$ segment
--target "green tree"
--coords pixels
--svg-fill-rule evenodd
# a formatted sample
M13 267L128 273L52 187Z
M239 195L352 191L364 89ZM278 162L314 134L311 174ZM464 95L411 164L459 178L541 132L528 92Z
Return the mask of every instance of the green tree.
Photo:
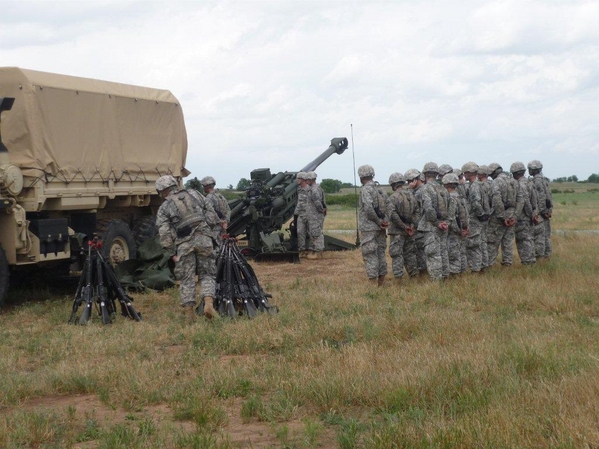
M245 178L241 178L236 187L236 190L240 191L244 190L250 186L250 182L249 180Z
M195 178L187 180L184 184L185 189L194 189L200 192L203 192L203 187L197 177L193 177Z
M589 176L588 181L590 183L599 183L599 174L593 174Z
M342 184L342 182L338 180L330 179L323 179L320 184L321 187L325 193L336 193L340 191Z

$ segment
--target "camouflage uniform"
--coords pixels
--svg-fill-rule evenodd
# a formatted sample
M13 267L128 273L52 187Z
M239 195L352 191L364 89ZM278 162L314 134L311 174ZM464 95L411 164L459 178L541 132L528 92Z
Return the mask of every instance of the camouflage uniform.
M219 219L218 224L212 227L213 237L217 245L220 245L222 240L222 236L227 232L223 229L222 222L230 223L231 211L228 202L224 196L217 190L213 190L206 195L206 199L212 206Z
M319 253L321 253L324 249L324 237L323 230L326 206L324 193L319 184L313 184L310 188L308 207L309 212L308 214L311 244L310 249Z
M414 195L411 191L398 187L388 199L388 207L390 222L387 233L390 237L389 254L392 259L392 268L395 278L403 277L404 273L404 263L410 277L417 276L419 272L416 254L416 246L414 238L406 232L406 227L413 226L417 223L417 210L416 199Z
M466 197L468 202L469 220L469 229L466 242L467 248L467 255L468 265L471 271L475 273L479 272L483 266L483 254L482 249L483 229L483 224L489 219L483 207L481 182L477 181L466 183Z
M551 253L551 243L550 239L551 233L551 229L550 220L553 206L551 193L548 181L543 176L541 172L537 172L530 180L536 193L537 203L537 208L539 215L539 224L533 226L533 231L535 247L535 254L537 258L549 257ZM530 171L530 162L529 169Z
M534 243L534 239L531 228L533 219L537 214L536 209L534 209L530 199L529 181L523 176L518 180L522 202L522 207L516 211L517 221L515 232L516 244L519 256L523 265L532 264L536 263Z
M306 250L306 236L310 229L310 223L308 218L309 210L309 202L311 202L310 193L310 186L307 185L298 187L297 191L298 195L297 200L296 207L294 211L294 215L297 216L297 235L298 251L302 252Z
M426 260L424 245L424 232L418 232L413 236L416 248L416 256L418 269L421 274L427 271ZM422 200L423 184L413 189L414 198L416 199L415 216L415 220L416 228L422 217Z
M447 220L448 204L448 194L446 190L436 182L429 182L422 187L422 215L418 224L418 232L422 234L427 269L430 276L433 281L438 281L449 275L449 264L447 246L447 231L441 230L438 226L440 223Z
M195 292L196 286L195 275L198 274L201 285L201 298L208 297L214 297L216 270L212 228L220 222L211 204L198 192L192 189L188 190L172 189L157 212L156 224L159 233L161 246L172 256L179 256L175 268L175 275L180 284L180 299L181 305L196 304Z
M515 226L506 226L503 220L516 219L515 214L517 206L519 186L517 182L513 178L509 178L506 173L500 172L492 183L492 201L493 211L489 222L488 231L488 243L489 265L493 265L498 257L500 245L502 250L502 265L510 266L513 262L513 245L515 237Z
M387 275L386 248L387 242L386 231L380 227L387 218L378 215L385 215L386 205L386 195L374 181L370 181L362 186L359 199L359 212L358 221L361 234L361 247L367 275L369 279L375 279Z
M485 216L490 217L492 210L492 202L491 183L486 179L484 180L480 180L481 201ZM488 219L481 222L481 229L480 227L481 235L481 267L485 268L489 267L488 244L488 228L489 224ZM482 171L486 174L488 174L488 167L484 166L479 166L479 175Z

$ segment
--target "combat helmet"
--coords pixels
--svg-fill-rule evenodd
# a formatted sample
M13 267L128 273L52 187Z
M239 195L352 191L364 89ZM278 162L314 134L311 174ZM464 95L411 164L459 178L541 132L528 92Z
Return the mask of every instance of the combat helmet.
M316 180L316 173L313 171L310 171L306 172L306 178L304 179L311 180Z
M171 175L163 175L156 180L155 185L157 191L160 192L169 188L178 186L178 184L175 178Z
M403 175L400 173L396 172L392 174L391 174L389 178L389 184L392 185L398 183L405 183L405 179Z
M415 169L408 169L404 175L405 180L409 182L419 177L421 173L420 172L419 170Z
M306 180L306 172L301 171L296 174L296 179Z
M529 170L542 170L543 168L543 164L538 160L532 160L534 161L530 161L527 166Z
M471 161L466 163L462 166L462 170L465 174L467 172L476 174L479 168L479 166L474 162Z
M422 172L423 173L432 173L439 174L439 169L438 165L434 162L429 162L424 165Z
M443 176L453 171L453 168L448 164L443 164L438 168L439 172L439 176Z
M452 173L448 173L444 175L442 179L442 183L443 185L452 184L458 184L459 182L458 176L456 174Z
M478 166L478 169L476 173L479 175L483 175L488 176L489 174L489 167L485 165L482 165Z
M488 165L489 170L488 174L491 175L498 170L503 170L500 164L495 162L492 163Z
M373 167L370 165L366 164L361 166L358 169L358 176L361 178L375 177L375 172Z
M526 168L523 163L518 161L511 164L510 168L510 172L513 174L520 172L525 172L526 170Z
M216 180L212 177L210 176L206 176L199 182L204 186L210 185L214 185L216 184Z

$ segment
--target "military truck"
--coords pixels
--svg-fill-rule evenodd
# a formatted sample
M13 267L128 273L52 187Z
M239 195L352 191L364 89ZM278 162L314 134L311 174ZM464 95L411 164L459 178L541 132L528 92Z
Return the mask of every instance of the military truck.
M179 180L190 173L184 168L187 151L187 138L182 109L178 101L170 91L10 67L0 69L0 306L6 296L10 277L13 284L20 279L26 281L32 273L63 273L76 268L81 259L80 250L95 231L102 236L104 253L113 265L135 256L138 243L155 233L154 216L161 202L154 187L156 179L165 174L171 174Z

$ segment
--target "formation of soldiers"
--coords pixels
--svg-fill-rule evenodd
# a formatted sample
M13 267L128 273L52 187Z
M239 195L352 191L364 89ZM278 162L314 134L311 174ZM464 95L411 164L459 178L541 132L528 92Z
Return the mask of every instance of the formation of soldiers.
M514 239L522 265L530 265L551 255L551 219L553 205L549 182L542 174L543 164L533 159L526 168L522 162L511 163L509 174L496 162L487 166L469 162L456 169L447 164L439 166L433 162L425 164L423 170L411 169L402 174L393 172L388 182L394 192L389 196L374 180L375 172L371 165L363 165L357 170L362 186L359 202L359 227L362 241L361 248L369 281L379 286L383 284L388 271L386 259L387 241L389 236L389 250L394 278L398 284L405 276L414 277L427 273L434 282L468 272L478 274L496 263L501 247L501 265L512 266ZM524 176L528 167L529 177Z
M327 211L324 193L320 185L316 183L317 175L313 170L308 172L299 172L296 176L296 181L299 186L297 202L295 210L298 250L300 254L300 258L313 259L317 259L322 258L324 247L324 237L323 230L324 222Z

